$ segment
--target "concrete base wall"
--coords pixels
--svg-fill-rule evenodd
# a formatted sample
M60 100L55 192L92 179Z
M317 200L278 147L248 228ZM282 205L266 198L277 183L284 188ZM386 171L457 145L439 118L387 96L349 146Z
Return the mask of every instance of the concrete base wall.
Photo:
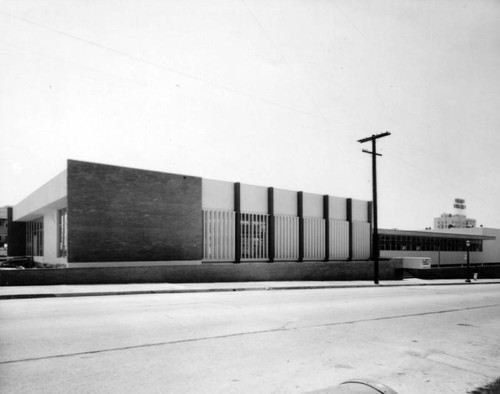
M222 282L273 281L318 281L335 280L339 281L360 280L373 280L373 261L354 261L352 262L316 262L248 263L235 264L231 263L208 263L200 265L157 266L137 267L122 267L22 270L0 271L0 285L7 286L38 285L105 284L142 283L199 283ZM379 280L402 280L401 262L381 261L379 269Z
M465 279L467 274L466 267L446 267L442 268L420 269L404 269L417 278L424 279ZM479 279L485 279L500 278L500 263L499 265L483 266L471 266L470 271L471 278L473 274L477 273Z

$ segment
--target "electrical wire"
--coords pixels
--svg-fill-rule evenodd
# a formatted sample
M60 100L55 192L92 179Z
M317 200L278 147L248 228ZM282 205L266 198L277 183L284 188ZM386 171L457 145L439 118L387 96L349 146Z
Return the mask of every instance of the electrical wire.
M148 60L139 57L103 44L83 38L46 25L5 11L0 11L0 13L27 24L35 26L60 35L67 38L72 39L114 54L127 59L150 66L202 83L251 99L304 115L316 118L322 118L316 114L286 105L237 89L188 73L184 72L162 64Z

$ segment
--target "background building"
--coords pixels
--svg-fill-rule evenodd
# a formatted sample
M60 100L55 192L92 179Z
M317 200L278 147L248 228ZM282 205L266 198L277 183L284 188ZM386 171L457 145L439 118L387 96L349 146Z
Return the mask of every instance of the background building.
M439 217L434 219L434 229L462 228L472 228L476 227L476 219L467 218L465 212L466 207L465 200L456 197L454 204L455 214L444 213Z
M433 267L462 265L466 263L466 240L470 241L470 262L474 264L500 263L500 230L493 231L480 231L484 229L464 229L460 232L456 229L445 231L416 231L392 230L380 229L379 234L380 256L384 258L411 257L431 257ZM476 232L470 232L466 230L479 230Z
M386 258L401 257L431 257L433 266L456 266L465 264L467 251L466 242L470 242L469 254L470 262L474 264L487 264L500 263L500 230L480 227L476 229L476 220L467 218L465 213L466 207L464 199L456 198L453 205L455 210L454 214L443 213L440 217L434 219L434 231L417 231L381 230L380 241L381 256Z
M464 215L443 213L440 217L434 219L434 229L460 228L472 228L476 227L476 220L474 219L468 218Z
M480 263L500 263L500 229L481 227L477 227L475 228L458 228L443 230L439 230L438 233L455 236L465 237L472 240L475 237L483 237L483 245Z

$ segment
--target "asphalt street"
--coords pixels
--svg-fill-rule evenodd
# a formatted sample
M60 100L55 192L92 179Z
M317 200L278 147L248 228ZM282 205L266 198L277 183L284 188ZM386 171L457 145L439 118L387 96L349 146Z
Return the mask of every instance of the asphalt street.
M302 393L333 386L351 378L368 378L382 382L402 394L465 393L500 377L500 285L477 285L470 286L379 287L268 291L160 294L0 300L0 381L2 393Z

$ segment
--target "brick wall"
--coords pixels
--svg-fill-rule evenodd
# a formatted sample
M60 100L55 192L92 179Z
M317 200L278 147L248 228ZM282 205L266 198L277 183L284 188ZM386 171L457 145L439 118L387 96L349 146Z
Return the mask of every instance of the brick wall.
M68 239L69 249L68 262L131 261L200 260L202 256L201 193L201 178L69 160L68 165Z
M0 271L0 285L7 286L35 285L84 284L154 283L199 283L222 282L273 281L326 281L373 280L373 261L353 261L351 262L307 262L253 263L207 263L199 265L124 267L82 268L58 269L35 269ZM380 280L402 280L401 262L393 261L380 261Z

